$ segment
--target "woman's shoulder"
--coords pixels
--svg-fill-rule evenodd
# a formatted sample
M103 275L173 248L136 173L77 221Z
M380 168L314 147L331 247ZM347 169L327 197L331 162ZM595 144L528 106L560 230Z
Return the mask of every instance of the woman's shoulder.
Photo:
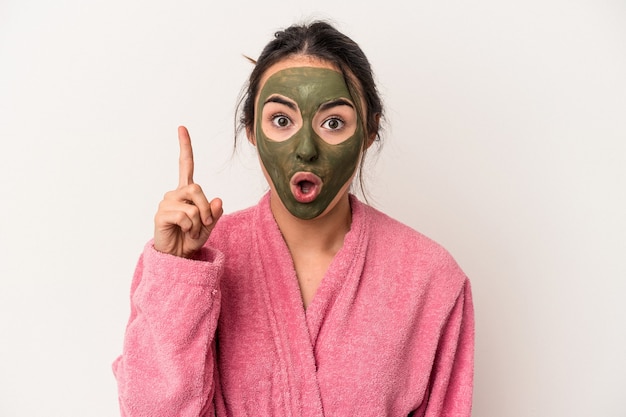
M412 227L401 221L396 219L376 208L357 200L356 203L356 211L361 211L369 229L374 236L376 240L390 244L413 247L417 246L426 250L437 252L446 251L439 243Z
M454 276L461 282L467 279L452 254L440 243L412 227L365 203L359 202L369 230L368 246L370 251L377 254L385 263L402 265L407 268L420 270L424 272L442 272L449 277Z
M224 214L217 223L216 228L228 229L233 228L246 227L249 222L251 222L255 212L256 206L252 206L242 209L229 213Z
M212 232L207 244L219 248L223 248L230 245L235 245L241 248L247 247L251 242L256 229L260 226L259 222L268 217L270 212L269 203L269 194L265 194L261 198L256 205L255 205L226 214L222 215ZM273 222L273 217L269 216Z
M250 232L256 206L252 206L247 208L228 213L221 216L212 232L208 243L213 246L221 247L229 241L233 240L233 239L245 241L247 239Z

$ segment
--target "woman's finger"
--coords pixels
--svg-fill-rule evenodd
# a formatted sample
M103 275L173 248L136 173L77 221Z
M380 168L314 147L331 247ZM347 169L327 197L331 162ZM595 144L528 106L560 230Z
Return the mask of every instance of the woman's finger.
M193 184L193 175L194 167L193 152L191 144L191 140L187 128L183 126L179 126L178 131L178 136L180 149L179 164L179 188L192 184Z
M156 228L164 230L169 229L174 225L178 226L182 232L187 233L191 230L193 226L193 222L186 212L182 210L159 210L155 218L155 224Z
M162 202L172 201L170 202L181 202L195 205L199 212L202 223L206 226L210 225L213 221L212 207L205 195L202 189L199 185L195 183L166 193Z

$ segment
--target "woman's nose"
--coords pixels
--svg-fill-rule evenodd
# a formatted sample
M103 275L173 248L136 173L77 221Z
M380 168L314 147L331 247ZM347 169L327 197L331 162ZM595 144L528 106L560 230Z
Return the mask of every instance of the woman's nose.
M296 158L303 162L315 162L318 158L318 150L313 137L312 132L308 129L303 129L299 136L300 136L297 140L299 141L296 150Z

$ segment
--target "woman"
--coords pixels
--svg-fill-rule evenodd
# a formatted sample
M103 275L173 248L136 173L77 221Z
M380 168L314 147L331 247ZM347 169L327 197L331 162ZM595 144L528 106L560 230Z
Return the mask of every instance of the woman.
M221 199L208 200L201 188L193 182L193 155L187 129L179 128L180 154L179 188L166 194L155 217L155 235L142 254L132 282L132 308L122 355L114 364L123 416L470 416L473 368L473 313L469 282L450 255L433 241L355 199L348 191L365 152L377 136L382 107L368 62L358 45L326 23L317 22L280 31L262 52L251 75L240 121L250 142L257 148L261 167L271 189L255 207L222 217Z

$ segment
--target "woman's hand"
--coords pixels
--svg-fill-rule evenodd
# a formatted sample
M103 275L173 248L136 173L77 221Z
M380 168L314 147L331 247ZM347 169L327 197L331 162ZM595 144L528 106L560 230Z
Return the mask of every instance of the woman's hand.
M166 193L158 208L155 219L154 248L159 251L177 256L189 258L204 245L217 221L223 212L221 199L216 198L209 202L200 186L193 182L194 161L190 137L188 131L184 126L179 126L178 133L180 148L179 171L179 184L177 189Z

